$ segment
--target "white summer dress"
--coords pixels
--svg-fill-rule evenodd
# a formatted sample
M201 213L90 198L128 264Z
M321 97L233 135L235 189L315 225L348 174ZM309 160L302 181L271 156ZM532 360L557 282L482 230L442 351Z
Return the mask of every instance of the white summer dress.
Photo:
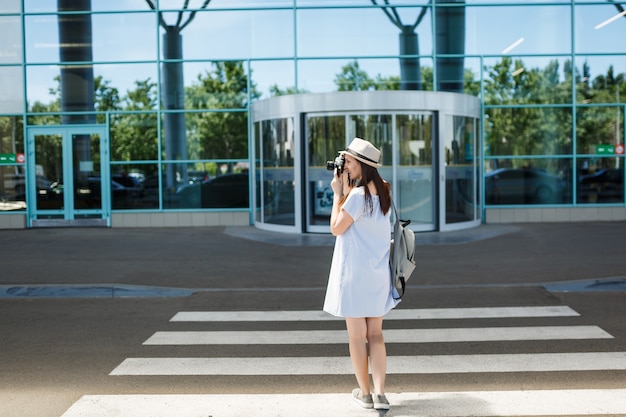
M373 211L371 215L365 202L363 186L352 189L342 207L354 221L342 235L337 236L335 244L323 310L335 316L356 318L367 317L382 317L400 302L393 299L389 262L391 229L390 220L390 209L385 216L380 207L378 196L372 194Z

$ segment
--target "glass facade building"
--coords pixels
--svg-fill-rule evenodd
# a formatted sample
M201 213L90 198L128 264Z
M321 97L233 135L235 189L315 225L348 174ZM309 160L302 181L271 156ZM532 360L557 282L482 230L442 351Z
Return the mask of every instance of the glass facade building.
M258 224L265 227L303 232L325 232L328 220L324 210L324 164L354 136L360 135L382 146L385 170L403 214L411 218L416 230L443 230L480 223L597 220L626 220L624 145L626 112L626 3L615 0L388 0L2 0L0 12L0 229L76 224L130 227ZM436 105L446 100L401 99L397 93L419 96L452 95L478 112L447 113ZM325 96L331 101L309 106Z

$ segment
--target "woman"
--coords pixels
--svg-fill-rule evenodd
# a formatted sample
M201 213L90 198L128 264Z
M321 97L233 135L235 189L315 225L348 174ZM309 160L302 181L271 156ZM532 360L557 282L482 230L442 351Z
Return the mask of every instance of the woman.
M345 318L348 333L350 356L359 387L352 392L353 398L361 407L389 410L389 403L384 393L386 370L386 349L382 332L383 316L397 305L398 301L393 299L389 262L390 236L390 212L391 200L389 184L382 179L378 172L380 151L367 141L356 137L346 150L339 152L344 159L343 173L335 172L331 185L334 194L330 225L332 234L337 236L333 255L324 307L324 311L336 316ZM368 364L368 350L372 373L373 391L370 387Z

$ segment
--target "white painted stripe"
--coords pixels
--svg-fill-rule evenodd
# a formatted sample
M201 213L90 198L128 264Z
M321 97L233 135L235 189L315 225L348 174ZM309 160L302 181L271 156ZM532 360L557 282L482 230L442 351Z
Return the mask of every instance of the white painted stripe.
M201 395L84 395L64 413L62 417L194 417L202 416L229 417L251 416L258 417L288 416L293 417L361 417L366 414L378 415L373 411L366 412L352 401L349 393L329 394L229 394ZM436 417L495 416L622 415L626 415L626 389L582 390L452 392L387 393L392 408L385 417L412 417L420 415Z
M626 352L585 352L581 353L498 354L411 356L391 356L387 358L387 374L425 374L470 373L533 372L615 370L626 370ZM112 375L349 375L353 373L349 357L283 357L229 358L127 358L109 374Z
M395 309L389 312L385 320L417 320L442 319L506 318L521 317L557 317L580 316L577 312L567 306L531 306L527 307L493 307L459 308L413 309ZM170 319L174 322L220 322L249 321L253 322L264 321L310 321L343 320L321 311L197 311L179 312Z
M456 342L509 341L534 340L567 340L590 339L606 339L614 337L597 326L537 326L533 327L456 328L432 329L391 329L383 331L386 343L423 343ZM347 344L346 330L299 330L297 331L165 331L157 332L144 342L144 345L225 345L274 344L278 345L287 344Z

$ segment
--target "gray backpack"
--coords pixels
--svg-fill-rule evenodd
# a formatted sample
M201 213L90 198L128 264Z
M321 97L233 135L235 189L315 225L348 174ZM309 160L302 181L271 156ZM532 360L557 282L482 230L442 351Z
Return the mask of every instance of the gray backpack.
M410 224L410 220L400 220L397 213L395 205L392 199L392 206L394 211L395 219L393 234L390 245L390 257L389 261L391 273L392 284L398 293L397 298L394 294L394 299L399 299L404 295L406 284L415 268L416 268L415 255L415 239L414 232L406 227Z

